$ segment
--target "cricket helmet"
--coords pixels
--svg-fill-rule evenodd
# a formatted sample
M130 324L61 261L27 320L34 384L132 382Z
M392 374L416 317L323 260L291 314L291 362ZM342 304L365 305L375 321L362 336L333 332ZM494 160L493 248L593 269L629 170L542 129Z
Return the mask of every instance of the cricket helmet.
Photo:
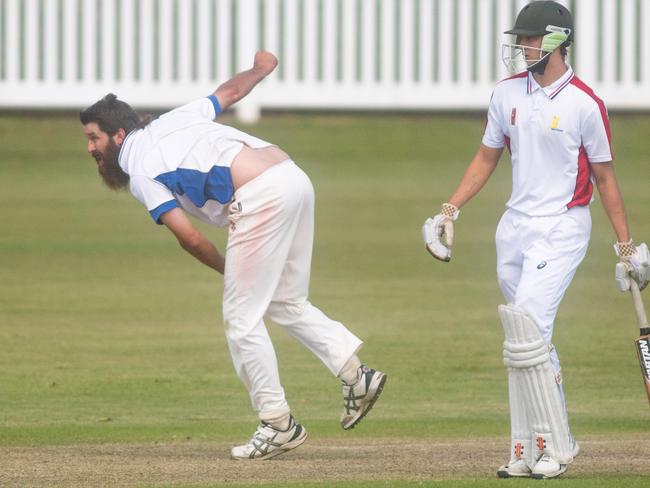
M574 25L571 13L567 8L557 2L549 0L538 0L530 3L522 8L517 17L513 28L504 32L507 34L532 37L539 36L545 36L553 34L559 34L558 38L564 38L562 42L572 42L574 39Z
M574 26L572 16L568 9L555 1L545 0L538 0L530 3L522 8L517 17L513 28L503 33L514 35L518 37L542 37L540 48L534 48L517 44L503 44L502 49L502 59L508 70L514 74L527 70L536 73L543 74L549 59L549 55L556 49L562 47L568 47L574 39ZM525 50L536 51L540 54L537 59L530 61L526 59Z

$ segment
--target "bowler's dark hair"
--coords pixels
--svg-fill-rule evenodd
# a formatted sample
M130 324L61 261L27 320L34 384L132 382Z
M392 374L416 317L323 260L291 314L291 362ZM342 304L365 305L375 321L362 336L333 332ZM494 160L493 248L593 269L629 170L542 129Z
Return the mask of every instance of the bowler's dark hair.
M151 120L151 116L146 116L142 119L134 109L124 101L118 100L115 94L110 93L91 106L80 112L80 120L83 125L94 122L98 124L99 128L110 136L114 136L121 127L127 134L133 130L145 127Z

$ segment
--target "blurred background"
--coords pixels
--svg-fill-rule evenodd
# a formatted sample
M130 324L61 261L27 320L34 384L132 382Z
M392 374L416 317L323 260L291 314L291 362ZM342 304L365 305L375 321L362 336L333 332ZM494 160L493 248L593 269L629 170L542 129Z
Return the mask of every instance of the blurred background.
M506 76L501 60L501 42L511 40L501 33L512 25L525 0L0 0L0 107L80 109L111 90L136 107L169 109L200 93L210 93L216 84L251 65L254 52L259 49L271 50L281 60L277 70L266 82L269 88L255 92L236 108L239 119L255 121L262 109L479 110L486 108L494 82ZM650 25L650 3L646 0L562 0L576 17L576 41L569 58L579 76L605 100L610 109L641 110L650 109L650 34L641 27Z

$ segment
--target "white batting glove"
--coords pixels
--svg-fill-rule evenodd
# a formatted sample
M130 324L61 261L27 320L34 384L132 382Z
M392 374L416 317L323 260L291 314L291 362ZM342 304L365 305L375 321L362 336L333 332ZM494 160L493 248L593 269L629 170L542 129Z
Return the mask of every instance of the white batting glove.
M426 250L435 258L445 262L449 262L451 258L451 249L453 242L454 229L453 226L453 221L457 220L460 212L457 207L449 203L443 203L441 207L440 213L426 220L422 228L422 233Z
M620 291L624 292L630 290L630 280L634 280L641 291L648 285L650 277L650 253L647 245L643 243L635 247L631 240L628 242L617 242L614 246L615 251L621 261L615 265L615 279L617 287Z

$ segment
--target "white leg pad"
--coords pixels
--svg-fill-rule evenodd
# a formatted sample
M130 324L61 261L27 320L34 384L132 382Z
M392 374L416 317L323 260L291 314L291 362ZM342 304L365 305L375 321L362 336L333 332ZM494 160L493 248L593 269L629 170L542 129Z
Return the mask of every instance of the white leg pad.
M509 380L509 395L511 426L511 448L509 465L523 459L530 469L534 468L533 453L533 449L531 448L532 428L528 413L525 407L523 394L524 388L523 379L521 374L513 369L509 368L508 374Z
M522 459L530 469L534 468L533 455L535 454L536 450L532 448L531 440L530 436L528 439L514 438L511 439L511 451L509 464L511 465Z
M564 408L549 355L550 347L543 339L534 321L521 309L512 305L499 305L499 312L505 332L504 351L504 362L515 382L520 388L524 407L530 421L532 449L529 449L533 465L544 452L561 464L568 464L573 460L573 456L569 430Z

